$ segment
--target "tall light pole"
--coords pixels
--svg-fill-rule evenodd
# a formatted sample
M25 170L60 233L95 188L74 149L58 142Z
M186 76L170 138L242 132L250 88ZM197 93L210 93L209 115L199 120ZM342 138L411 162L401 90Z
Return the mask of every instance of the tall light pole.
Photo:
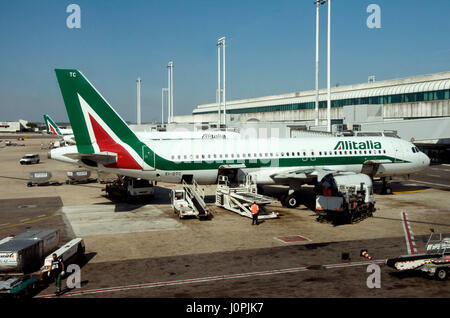
M223 121L225 128L227 124L226 113L226 52L226 39L227 38L223 37L219 39L217 43L218 47L218 101L219 126L220 128L221 120L221 102L223 99L223 103L224 121ZM223 57L222 64L222 87L224 88L221 88L220 77L220 47L222 47L222 53Z
M168 64L168 123L172 123L173 121L173 65L173 61L170 61Z
M136 81L137 83L137 125L141 125L141 95L140 91L141 85L141 79L139 76Z
M162 88L161 92L162 96L161 94L162 99L161 112L162 119L161 124L164 125L164 92L168 92L168 88Z
M218 87L216 92L216 96L218 112L218 126L216 127L220 128L221 126L221 91L222 93L221 84L221 55L220 48L221 48L219 40L217 44L217 46L218 52L217 50L218 56L217 54L218 62L218 70L217 75L218 73Z
M330 49L331 26L331 0L328 0L328 31L327 52L327 131L331 133L331 74Z
M315 80L315 88L316 92L315 97L315 126L319 126L319 9L320 5L322 5L327 1L323 0L315 0L314 3L316 6L316 48L315 65L316 69Z

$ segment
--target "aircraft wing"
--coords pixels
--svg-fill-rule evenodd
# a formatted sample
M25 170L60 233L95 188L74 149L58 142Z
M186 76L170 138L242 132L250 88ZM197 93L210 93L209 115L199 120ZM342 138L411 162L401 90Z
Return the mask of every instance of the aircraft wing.
M88 154L78 153L70 153L63 155L71 159L77 160L81 160L85 159L90 160L103 165L115 163L117 162L117 155L116 153L108 152L103 152L99 153Z
M301 169L297 169L273 173L270 177L278 183L283 184L290 184L294 183L301 184L307 183L315 179L320 180L326 175L331 174L329 173L335 174L341 172L336 170L326 169L319 167L312 166L310 167L306 167Z

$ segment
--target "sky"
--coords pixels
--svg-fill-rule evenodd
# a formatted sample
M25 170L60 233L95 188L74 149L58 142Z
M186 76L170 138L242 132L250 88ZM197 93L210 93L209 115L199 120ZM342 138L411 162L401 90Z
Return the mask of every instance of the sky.
M10 1L0 0L0 121L15 121L19 119L42 122L42 114L48 114L58 122L67 122L68 118L54 72L54 68L78 68L86 76L126 121L136 122L136 77L142 78L141 94L142 122L161 121L161 89L167 87L167 63L172 60L174 64L174 115L188 115L198 104L215 103L217 84L217 39L226 36L226 82L227 100L265 96L314 89L315 83L315 43L316 11L312 0L227 0L141 0L70 0ZM332 0L331 15L331 86L368 82L368 76L375 75L377 81L439 72L450 71L450 0L427 1L421 0ZM320 88L326 87L327 5L320 8ZM366 21L373 12L366 12L369 4L377 4L380 9L381 28L369 28ZM80 28L68 28L67 21L72 12L65 11L72 2L80 7Z

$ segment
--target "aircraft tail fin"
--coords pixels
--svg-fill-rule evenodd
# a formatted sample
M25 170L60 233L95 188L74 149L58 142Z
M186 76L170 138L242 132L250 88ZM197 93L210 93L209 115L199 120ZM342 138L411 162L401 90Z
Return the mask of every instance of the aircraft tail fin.
M71 69L55 69L56 74L68 115L73 130L78 152L84 154L115 153L117 158L115 164L108 165L111 167L127 169L143 169L145 165L155 166L149 158L154 158L154 154L135 134L104 98L79 70Z
M46 125L47 133L49 134L61 136L62 135L60 130L57 124L51 119L49 115L45 114L42 116L44 117L44 121Z

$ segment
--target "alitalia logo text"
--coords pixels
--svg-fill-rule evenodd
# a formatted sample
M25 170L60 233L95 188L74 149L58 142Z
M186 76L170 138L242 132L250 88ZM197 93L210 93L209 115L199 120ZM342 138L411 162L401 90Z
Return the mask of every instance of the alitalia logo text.
M364 142L348 141L339 141L335 147L334 146L334 150L355 150L376 149L381 149L382 147L380 142L373 142L370 140L368 140Z

